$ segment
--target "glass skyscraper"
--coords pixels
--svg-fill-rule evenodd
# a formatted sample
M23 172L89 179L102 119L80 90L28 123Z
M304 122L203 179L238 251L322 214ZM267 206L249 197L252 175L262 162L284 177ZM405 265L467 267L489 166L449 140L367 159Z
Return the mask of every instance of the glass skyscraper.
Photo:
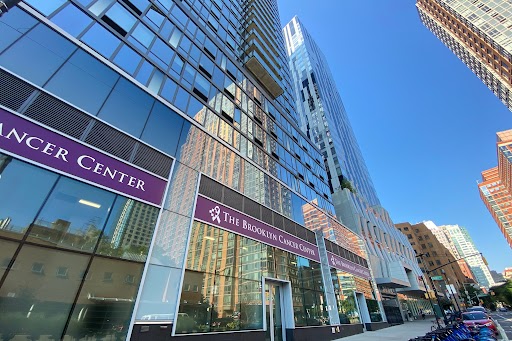
M224 340L229 332L231 339L281 340L312 334L326 340L361 332L365 326L373 330L386 324L377 307L378 294L369 270L368 255L359 236L337 222L322 153L299 126L276 0L26 0L6 12L3 6L0 21L0 174L0 332L2 339L67 340L151 340L193 334L197 337ZM339 244L323 238L323 226L336 226Z
M438 38L465 64L484 82L484 84L512 111L512 32L510 25L512 18L512 4L506 0L477 0L473 1L457 0L417 0L416 6L422 23Z
M342 223L363 237L368 247L370 263L377 283L381 289L385 305L397 305L395 289L403 293L409 292L420 294L422 290L417 277L422 275L416 261L413 249L405 236L396 230L386 210L381 206L335 83L329 69L328 63L319 47L296 16L283 29L294 86L296 102L302 129L318 147L322 153L332 195L336 214ZM332 240L337 241L334 231L326 236Z

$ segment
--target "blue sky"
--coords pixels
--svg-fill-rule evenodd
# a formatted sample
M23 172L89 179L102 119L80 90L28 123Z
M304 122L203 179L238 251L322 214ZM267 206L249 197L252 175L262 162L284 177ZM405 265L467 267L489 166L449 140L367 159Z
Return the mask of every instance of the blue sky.
M283 26L296 14L314 38L326 56L382 204L389 212L395 223L407 221L413 223L432 219L437 225L458 224L467 227L477 247L487 259L491 269L501 272L504 267L512 266L512 251L478 195L477 180L481 180L481 171L497 166L496 147L496 132L512 128L512 114L472 72L420 22L413 0L278 0Z

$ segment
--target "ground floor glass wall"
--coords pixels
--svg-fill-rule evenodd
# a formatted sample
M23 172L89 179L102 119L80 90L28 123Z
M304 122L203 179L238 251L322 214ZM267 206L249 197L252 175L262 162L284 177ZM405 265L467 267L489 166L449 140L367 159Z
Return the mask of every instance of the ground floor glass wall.
M69 340L85 340L93 337L97 340L125 340L144 265L158 214L157 208L112 193L29 164L0 153L0 276L0 335L3 340L24 337L34 340L60 339Z
M329 318L321 271L319 263L200 222L193 222L180 301L179 311L176 321L176 334L263 329L262 277L267 277L290 281L291 287L295 327L329 325ZM355 287L353 276L343 273L342 289L337 297L341 313L345 314L346 323L358 323L359 319L354 299L353 291Z

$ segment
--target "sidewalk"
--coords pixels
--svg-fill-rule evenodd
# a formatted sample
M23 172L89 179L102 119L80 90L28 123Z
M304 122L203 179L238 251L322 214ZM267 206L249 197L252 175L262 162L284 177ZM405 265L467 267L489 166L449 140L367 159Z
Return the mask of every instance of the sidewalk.
M428 318L425 320L418 320L410 322L375 331L368 331L360 334L338 339L334 341L373 341L377 340L382 341L386 340L401 341L407 341L412 338L423 335L430 330L434 320L433 318Z

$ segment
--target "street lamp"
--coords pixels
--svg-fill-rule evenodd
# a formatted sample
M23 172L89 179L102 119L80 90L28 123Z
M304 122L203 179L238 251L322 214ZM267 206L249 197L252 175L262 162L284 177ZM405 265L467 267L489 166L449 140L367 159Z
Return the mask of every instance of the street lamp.
M435 296L440 310L443 317L443 320L446 326L448 323L448 321L444 312L444 310L441 305L440 298L437 291L436 287L431 277L430 276L431 271L428 270L427 265L424 261L423 258L424 254L417 254L416 257L421 259L422 264L423 263L425 271L431 282L434 293ZM438 324L438 325L440 329L440 325L434 310L434 315L436 316L436 320ZM434 309L432 302L431 301L432 307ZM430 294L429 296L429 301L430 299Z

